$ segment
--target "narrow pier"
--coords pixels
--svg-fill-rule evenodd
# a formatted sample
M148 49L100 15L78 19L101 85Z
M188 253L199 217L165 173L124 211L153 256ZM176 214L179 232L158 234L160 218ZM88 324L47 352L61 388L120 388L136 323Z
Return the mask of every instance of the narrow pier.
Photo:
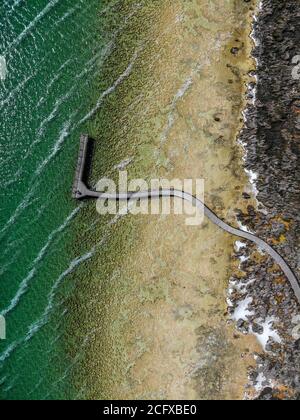
M85 172L88 150L89 142L91 141L88 135L82 134L80 140L80 144L78 160L76 169L74 182L72 195L74 199L80 200L81 199L87 198L91 195L88 190L86 186Z

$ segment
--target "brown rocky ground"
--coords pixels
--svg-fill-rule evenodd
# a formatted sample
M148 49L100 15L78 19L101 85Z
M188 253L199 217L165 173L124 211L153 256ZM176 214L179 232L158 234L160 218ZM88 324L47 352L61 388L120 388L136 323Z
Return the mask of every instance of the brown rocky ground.
M249 103L246 115L246 122L240 138L246 150L245 166L255 180L258 204L256 208L249 204L247 211L238 211L238 217L241 223L269 242L284 256L296 273L300 277L299 255L300 204L300 82L295 75L294 57L299 55L300 33L300 5L298 1L263 0L253 33L256 43L256 47L253 54L257 61L256 82L249 86ZM266 353L257 356L258 367L251 372L251 382L257 386L259 391L258 399L298 399L300 394L300 307L287 280L269 258L252 250L242 248L238 255L244 257L241 266L240 278L232 278L232 285L240 284L241 277L244 287L235 287L231 297L234 304L230 310L233 314L244 299L253 299L248 308L248 315L238 321L238 328L245 333L252 331L261 338L268 322L277 332L266 346Z

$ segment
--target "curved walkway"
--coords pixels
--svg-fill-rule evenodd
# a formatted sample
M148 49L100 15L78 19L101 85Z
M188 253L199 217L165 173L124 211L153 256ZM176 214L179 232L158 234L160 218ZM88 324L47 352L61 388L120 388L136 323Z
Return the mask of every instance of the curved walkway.
M84 191L81 190L82 195L86 197L97 198L103 200L124 201L167 197L178 197L191 203L196 207L203 211L207 218L217 226L223 230L233 235L250 241L256 244L261 249L268 253L281 268L289 281L300 304L300 285L297 278L287 263L277 251L263 240L256 236L250 233L234 228L226 223L222 220L200 200L188 193L177 190L166 190L148 191L133 193L123 193L115 194L101 193L84 188Z

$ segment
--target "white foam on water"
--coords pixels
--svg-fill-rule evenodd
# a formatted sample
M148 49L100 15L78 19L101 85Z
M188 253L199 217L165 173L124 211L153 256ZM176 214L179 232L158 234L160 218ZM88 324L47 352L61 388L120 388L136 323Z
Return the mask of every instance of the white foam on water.
M44 381L45 378L41 377L43 378L40 378L36 385L28 392L28 396L32 395L41 385Z
M75 89L74 85L68 92L56 100L54 107L50 113L41 123L37 133L37 139L31 144L30 149L31 149L42 140L39 138L42 136L45 131L46 126L57 116L60 106L66 102L71 96Z
M8 10L6 11L8 15L9 15L14 12L17 7L23 2L25 2L25 0L16 0L11 4L10 4L5 0L3 0L4 4L7 6Z
M71 121L75 114L74 113L68 122L64 123L58 139L49 155L45 159L38 167L35 172L36 177L41 174L43 170L49 163L57 154L60 150L65 140L73 131L76 127L71 127ZM19 215L31 204L29 201L32 197L37 185L31 188L17 208L15 212L4 227L0 232L0 234L4 233L16 220ZM42 126L44 125L52 119L58 111L60 106L62 102L66 100L76 88L76 83L73 88L66 94L61 97L58 101L57 105L47 119L47 121L42 122ZM16 175L14 179L9 181L6 186L16 181L16 180L22 171L22 167ZM89 61L93 63L103 54L103 50L94 57ZM40 140L40 138L36 139L30 147L28 153L24 156L28 155L33 146L37 144ZM76 77L82 77L86 74L86 70ZM104 48L104 55L109 48ZM43 127L40 127L41 132Z
M7 64L5 56L0 55L0 80L3 81L6 79L7 75L7 70L8 72L7 65Z
M75 77L76 81L81 79L95 67L95 64L97 64L97 61L101 59L101 61L107 57L111 52L114 44L111 40L103 49L102 49L96 54L86 63L82 72Z
M17 381L20 377L20 375L18 374L16 375L15 375L7 385L3 389L4 392L8 392L12 390L14 387Z
M16 260L20 257L21 251L19 250L14 252L13 258L8 261L3 265L1 267L0 272L0 276L2 276L8 269L12 264L16 262Z
M15 1L12 6L12 10L13 9L19 5L22 1L24 2L24 0L16 0Z
M62 72L66 68L75 60L71 59L67 59L60 67L57 71L56 73L47 85L45 89L45 96L41 97L37 104L37 108L43 103L46 101L51 89L55 83L59 80L63 73ZM41 129L37 130L40 131L40 130Z
M120 84L122 84L130 75L137 58L138 58L138 51L136 51L133 56L127 68L126 69L113 84L112 86L111 86L105 91L101 94L97 102L95 107L83 118L81 120L77 125L77 127L78 127L83 124L96 114L95 113L100 109L100 108L105 98L114 92Z
M15 222L18 217L25 209L29 207L32 202L30 201L34 194L36 188L38 184L35 184L29 191L25 196L22 201L17 207L14 213L10 218L3 228L1 229L0 234L1 235L3 235L11 225Z
M34 323L30 326L28 330L26 335L21 339L14 342L0 355L0 363L5 362L17 348L25 342L27 342L48 322L53 305L55 296L55 293L61 284L64 279L76 269L79 265L88 260L92 258L98 246L102 245L103 241L102 240L99 244L92 248L92 250L82 256L77 258L72 261L69 266L57 279L52 287L50 292L48 296L48 303L41 317Z
M54 27L58 26L62 23L67 19L73 15L78 10L80 10L81 5L83 2L83 0L79 0L79 3L74 7L70 9L60 18L56 21ZM104 14L110 10L113 6L119 2L119 0L115 0L117 1L112 2L98 13L99 17L100 16ZM84 6L84 12L86 13L89 8L93 6L93 4L91 1L89 5L85 3Z
M184 81L182 85L175 94L172 101L170 105L170 111L167 118L167 123L165 127L161 136L161 144L165 143L173 126L174 126L176 120L175 116L177 103L183 98L192 87L193 85L194 78L199 72L203 66L198 64L192 71L188 78Z
M23 160L27 159L33 147L40 143L41 141L47 126L50 123L55 119L59 112L60 106L66 102L76 91L76 83L74 82L72 87L69 92L59 98L55 103L54 108L51 112L42 122L37 132L37 137L30 146L23 158ZM99 59L104 59L109 55L111 51L113 46L113 42L110 42L96 54L86 63L83 71L74 78L77 80L79 80L85 77L87 73L91 71L95 66ZM17 86L17 88L2 102L0 106L4 105L12 99L13 99L15 95L36 73L29 76ZM14 178L8 181L6 186L8 186L15 182L20 178L23 168L21 167L16 173ZM48 85L46 89L47 93L50 88L51 88L55 81L59 79L59 75L57 73ZM61 67L58 71L59 74L72 60L67 60ZM136 6L134 10L130 15L126 17L125 22L126 24L129 19L136 11ZM39 105L43 102L44 98L40 98L38 105ZM105 92L104 97L105 95L111 92ZM110 5L108 8L112 7ZM113 38L116 36L114 34ZM44 161L42 165L45 163Z
M51 0L47 5L32 21L23 31L17 38L10 43L7 49L10 50L14 47L17 47L21 42L35 27L39 22L60 0Z
M19 93L23 90L27 83L31 80L38 74L39 70L39 68L35 65L34 67L29 70L31 70L29 75L24 78L15 88L9 91L9 93L6 98L1 101L0 104L0 109L1 109L6 105L10 103L13 100L19 97ZM44 61L44 60L40 60L39 65L41 65ZM5 109L9 111L7 112L10 112L10 107ZM14 69L12 67L11 72L14 73Z
M0 381L0 386L2 386L8 378L9 377L5 376L1 378Z
M79 3L75 5L75 6L71 8L60 18L55 22L55 26L58 26L68 18L72 16L77 10L80 10L81 5L83 2L83 0L79 0ZM113 6L119 2L119 0L115 0L117 1L112 2L107 6L99 12L99 16L100 16L108 12ZM86 5L85 3L85 13L89 7L89 5ZM90 5L91 7L93 5L91 1Z
M39 138L45 131L46 126L56 117L58 113L60 108L67 100L71 98L74 93L75 93L77 88L77 84L76 80L81 80L88 73L93 69L97 61L101 58L103 59L108 53L111 49L112 44L108 44L105 48L101 50L96 54L85 64L84 69L80 74L76 75L73 84L72 88L66 93L56 100L54 107L50 114L43 120L37 132L38 138L32 143L31 148L35 145L40 142ZM50 82L46 89L47 94L55 81L59 79L61 73L73 60L69 59L63 64L54 77Z
M15 172L14 177L12 177L6 182L2 184L2 187L3 189L8 187L13 184L19 180L22 172L22 168L21 168L19 169L18 169L16 173Z
M74 80L73 86L68 92L57 99L52 110L48 116L42 121L37 131L36 138L31 144L23 158L23 161L27 159L32 149L41 142L46 130L47 126L56 118L59 113L60 107L68 101L76 91L77 85ZM85 64L85 68L80 74L75 77L76 80L81 80L86 74L92 70L96 63L98 59L103 58L107 54L111 47L110 44L94 56ZM72 60L67 60L61 67L58 71L57 75L51 80L46 89L47 93L52 86L59 78L62 71L65 67L69 65ZM22 172L23 168L21 167L17 173L13 180L10 181L10 184L16 181ZM43 103L43 98L40 98L39 104ZM75 116L76 112L72 115Z
M6 105L12 100L13 100L20 91L21 90L22 90L29 80L30 81L36 74L37 73L32 73L32 74L28 76L16 86L17 87L13 89L6 98L1 101L0 105L0 109L1 109Z
M20 287L11 302L9 306L1 312L1 315L5 316L15 308L19 302L21 297L26 291L29 283L36 273L36 268L33 268L29 273L23 280L21 283Z
M76 6L70 9L60 18L55 22L55 26L58 26L68 18L74 14L77 10L79 10L82 4L82 0L80 0L78 4L74 5Z
M15 350L21 342L21 340L13 342L0 356L0 363L2 363L10 357L10 356Z
M45 159L38 167L35 172L35 175L38 176L42 173L43 169L47 166L58 153L61 149L61 148L64 143L66 138L70 135L74 128L71 129L71 123L73 115L72 116L69 121L65 122L61 130L59 137L56 142L50 153Z
M61 284L64 279L76 269L79 265L88 260L92 258L95 252L96 248L95 246L91 251L82 256L75 259L71 262L69 266L57 279L52 287L50 292L48 296L48 303L41 317L34 323L30 327L25 337L24 341L27 342L48 322L50 313L53 308L55 293Z
M32 264L32 268L33 267L26 277L22 280L19 288L16 294L12 300L9 306L1 312L1 316L5 316L13 310L14 310L20 301L21 297L25 294L28 289L30 282L34 277L38 271L37 264L43 259L52 243L58 234L63 232L79 211L80 206L73 211L71 213L66 219L62 225L61 225L49 235L46 243L40 251L35 259Z
M85 64L84 69L80 74L76 75L73 84L72 88L66 93L57 99L52 110L48 116L42 121L38 130L37 131L37 137L34 141L30 146L29 151L36 145L41 142L41 138L45 131L48 124L52 122L55 119L59 112L60 107L70 99L75 92L77 88L77 84L76 80L81 80L88 73L93 69L98 59L103 58L107 55L111 48L111 44L110 44L96 54ZM46 92L48 93L50 89L55 82L60 77L61 73L73 60L69 59L61 66L57 73L46 88Z
M17 239L12 241L9 241L6 245L5 250L2 255L3 258L8 254L12 247L20 249L20 246L30 237L30 233ZM39 220L44 211L48 205L48 203L44 204L36 211L37 217L31 219L27 226L27 228L29 228ZM14 251L14 255L19 255L15 252ZM7 265L9 266L11 264L10 261ZM14 262L14 259L10 260Z

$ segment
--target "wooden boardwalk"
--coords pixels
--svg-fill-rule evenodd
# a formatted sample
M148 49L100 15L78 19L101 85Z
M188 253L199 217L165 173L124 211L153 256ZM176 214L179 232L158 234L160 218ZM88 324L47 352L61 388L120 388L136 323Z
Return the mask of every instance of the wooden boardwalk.
M79 152L78 161L76 169L74 182L72 195L74 199L80 199L85 198L86 194L85 194L87 189L84 180L85 165L86 163L88 147L89 139L88 135L82 134L80 140L80 145Z
M254 243L261 249L268 253L281 268L289 281L294 291L296 297L300 304L300 284L298 279L285 260L277 251L266 242L255 235L235 228L231 226L221 219L199 199L186 192L172 189L166 190L147 191L120 193L112 194L94 191L88 188L85 179L88 152L89 142L89 137L86 135L82 135L80 141L80 149L73 190L73 197L78 200L82 199L91 198L103 200L109 200L120 201L156 199L167 197L177 197L190 202L196 207L203 211L207 218L213 223L221 229L232 235L245 239Z

